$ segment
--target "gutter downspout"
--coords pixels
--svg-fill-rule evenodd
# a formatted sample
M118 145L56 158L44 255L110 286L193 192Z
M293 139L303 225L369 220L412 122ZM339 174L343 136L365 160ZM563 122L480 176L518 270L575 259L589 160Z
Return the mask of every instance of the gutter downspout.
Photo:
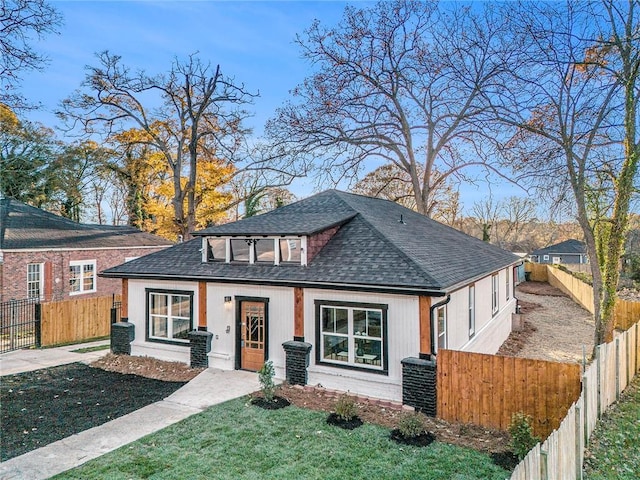
M431 350L430 355L432 359L436 356L435 349L435 322L434 313L436 309L449 303L451 299L451 295L447 293L447 297L442 301L435 304L430 307L430 337Z

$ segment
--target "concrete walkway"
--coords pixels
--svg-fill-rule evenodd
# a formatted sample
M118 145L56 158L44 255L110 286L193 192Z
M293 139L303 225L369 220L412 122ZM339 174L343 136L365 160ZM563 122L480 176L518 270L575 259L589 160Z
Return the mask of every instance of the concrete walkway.
M78 362L86 363L88 364L109 353L109 348L104 349L91 352L80 353L74 351L80 349L92 347L109 345L109 340L71 345L61 347L37 349L22 349L0 354L0 376L9 375Z
M79 433L7 461L0 463L0 479L4 480L21 479L38 480L47 478L75 467L177 422L216 404L249 394L260 388L257 374L244 371L224 371L209 368L165 399L99 426ZM2 375L6 375L4 367L5 355L0 356L0 361L3 365ZM61 351L61 358L68 358L65 353Z

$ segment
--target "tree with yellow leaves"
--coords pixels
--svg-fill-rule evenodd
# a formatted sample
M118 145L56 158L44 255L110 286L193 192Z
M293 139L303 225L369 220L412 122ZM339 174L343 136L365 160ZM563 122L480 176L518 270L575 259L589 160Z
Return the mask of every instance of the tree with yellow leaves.
M136 132L128 137L128 144L148 149L145 154L158 156L153 159L161 159L166 169L153 171L160 174L159 190L154 193L162 204L172 206L171 232L188 240L199 223L212 216L198 217L198 206L211 212L212 207L206 205L218 185L217 181L224 178L228 169L232 170L235 157L244 137L248 132L241 124L247 113L241 108L253 98L243 87L221 73L220 66L213 68L192 55L184 62L175 60L168 74L152 76L140 71L133 72L123 65L119 56L104 52L98 55L99 66L91 67L81 89L63 102L63 111L59 114L72 128L81 125L88 135L101 133L111 138L134 128ZM162 176L166 171L168 178Z

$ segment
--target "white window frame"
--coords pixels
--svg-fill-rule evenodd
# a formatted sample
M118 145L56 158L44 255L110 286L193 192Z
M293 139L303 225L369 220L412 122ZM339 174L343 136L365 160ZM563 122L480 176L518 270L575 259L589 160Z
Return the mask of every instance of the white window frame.
M442 306L437 308L435 313L436 313L437 336L437 350L447 348L447 313L446 306ZM440 321L442 316L442 322Z
M208 255L208 239L212 238L224 240L226 250L225 263L255 264L268 265L272 262L257 261L254 241L266 241L271 240L273 243L273 250L274 256L273 265L279 265L283 264L292 265L300 265L305 266L307 263L307 237L303 236L300 237L286 236L275 237L271 236L266 237L246 236L238 236L234 237L203 237L202 252L202 262L219 262L223 260L219 259L209 260ZM280 241L297 241L300 249L300 261L287 261L282 258L282 253L280 247ZM240 260L236 260L232 258L232 251L231 244L232 240L241 240L251 242L249 245L249 256L248 261Z
M158 289L146 289L147 314L146 323L146 337L147 341L185 345L190 345L190 339L174 338L173 333L174 320L189 320L189 327L188 331L194 330L193 321L194 316L193 295L193 291L177 291ZM189 297L189 316L174 315L172 299L173 296L185 297ZM167 297L167 314L156 314L151 311L151 295L163 296ZM166 323L167 337L152 335L153 329L153 319L165 319Z
M469 339L475 335L475 284L469 286L468 298L469 304L468 310L469 332Z
M510 280L511 274L511 270L512 269L508 268L505 270L506 276L506 301L510 300L511 296L511 284Z
M74 260L69 262L69 295L78 295L90 293L97 291L97 268L96 259L91 260ZM74 278L72 273L73 267L80 267L80 277L79 288L75 290L72 282ZM92 289L85 289L84 281L86 270L91 265Z
M387 309L386 305L378 305L325 301L316 301L317 311L317 336L316 340L317 362L321 364L386 374L388 366L387 365L386 336ZM356 310L371 312L378 312L380 316L380 337L370 336L354 332L354 322L353 313ZM329 332L324 332L322 328L322 314L323 308L330 308L347 310L347 333ZM356 340L380 342L380 354L378 359L371 358L367 363L367 354L362 354L358 357L356 347ZM349 345L347 355L337 355L341 352L325 353L325 336L340 337L346 339ZM335 360L330 357L336 355ZM355 360L361 359L361 363Z
M29 263L27 266L27 298L35 298L42 299L44 296L44 263ZM33 293L32 286L37 286L37 295L31 294ZM37 274L37 279L31 279L31 274ZM38 269L36 271L32 271L31 267L35 267Z
M552 259L552 264L556 265L561 264L562 260L562 258L558 256L553 256Z
M547 254L545 255L543 255L543 259L544 261L548 261L549 259L549 255Z
M491 278L491 290L492 288L491 298L492 314L494 315L498 312L499 308L499 288L498 286L499 282L499 278L498 274L494 274Z

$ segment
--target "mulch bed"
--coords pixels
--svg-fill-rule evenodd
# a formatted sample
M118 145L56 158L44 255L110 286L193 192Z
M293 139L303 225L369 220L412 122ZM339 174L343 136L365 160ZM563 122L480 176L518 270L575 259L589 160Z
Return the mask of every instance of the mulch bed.
M509 471L513 471L520 462L519 458L511 451L505 451L501 452L497 452L491 453L491 456L493 463Z
M80 363L67 365L1 377L0 394L2 434L0 440L0 461L4 461L77 433L102 424L165 398L187 382L172 382L150 379L139 376L106 371Z
M265 398L261 396L256 396L251 399L251 404L267 410L275 410L283 408L289 406L290 402L286 399L282 397L278 396L273 397L273 400L270 401Z
M429 432L425 432L419 435L411 437L406 437L401 433L399 429L393 429L390 434L390 438L396 442L401 444L415 446L420 447L424 447L430 445L436 438L433 434Z
M359 427L363 425L363 421L357 416L347 420L344 419L335 413L330 413L327 418L326 422L331 425L339 427L344 429L351 430Z

